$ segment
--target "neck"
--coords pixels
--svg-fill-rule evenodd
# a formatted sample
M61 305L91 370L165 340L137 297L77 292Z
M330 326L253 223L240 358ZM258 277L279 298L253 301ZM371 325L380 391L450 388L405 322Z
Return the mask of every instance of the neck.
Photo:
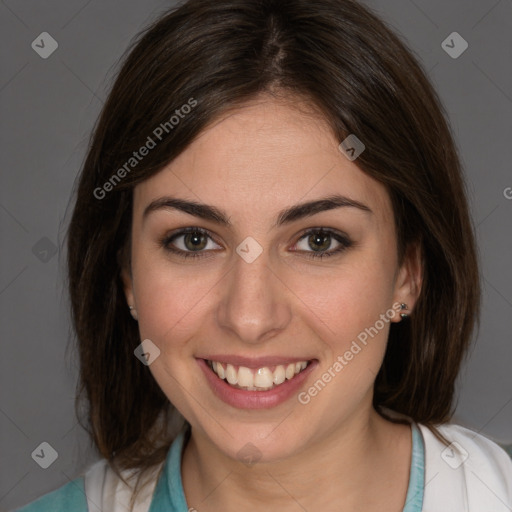
M333 502L337 504L337 509L345 511L366 510L402 510L407 492L411 452L411 434L409 426L391 423L383 418L371 407L366 413L362 413L341 425L337 425L303 450L286 459L270 463L258 463L249 467L224 455L204 436L200 436L192 429L191 436L183 454L182 467L183 485L188 504L201 512L222 510L228 512L249 508L254 511L280 510L285 511L332 509Z

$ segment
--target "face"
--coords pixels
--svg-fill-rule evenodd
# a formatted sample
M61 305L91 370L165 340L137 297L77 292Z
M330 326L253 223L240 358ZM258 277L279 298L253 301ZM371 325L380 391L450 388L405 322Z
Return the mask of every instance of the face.
M282 102L261 98L220 119L198 137L178 158L157 174L134 188L131 271L122 271L127 300L137 311L141 340L151 339L150 352L158 349L160 353L148 367L163 391L191 424L194 433L208 441L219 453L237 460L253 449L263 462L293 457L356 422L363 423L374 413L371 405L373 384L382 362L391 322L400 321L396 303L406 303L411 310L416 296L414 265L409 259L399 268L392 207L386 188L363 172L340 152L337 141L324 121Z

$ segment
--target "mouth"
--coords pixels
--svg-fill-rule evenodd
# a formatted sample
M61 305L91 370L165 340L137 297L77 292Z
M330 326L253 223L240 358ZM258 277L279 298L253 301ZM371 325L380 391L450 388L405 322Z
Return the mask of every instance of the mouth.
M227 404L237 409L256 410L271 409L287 402L293 397L297 395L320 362L316 359L303 359L274 356L254 358L232 355L227 356L210 354L195 358L206 378L206 382L215 396Z
M307 360L269 366L264 366L257 368L250 368L246 366L232 364L224 362L205 359L205 363L218 378L226 383L231 387L239 390L260 392L273 390L288 381L292 381L310 365L312 361Z

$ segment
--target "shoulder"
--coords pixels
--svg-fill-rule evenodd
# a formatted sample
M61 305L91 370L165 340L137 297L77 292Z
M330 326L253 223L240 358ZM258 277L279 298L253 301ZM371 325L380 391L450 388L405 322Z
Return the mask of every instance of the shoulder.
M100 459L85 470L84 475L64 485L56 490L46 494L13 512L88 512L88 510L98 510L98 504L101 510L112 512L125 512L130 509L130 502L137 478L137 471L124 470L120 473L129 485L125 484L113 470L105 459ZM147 473L142 481L141 489L135 502L135 510L142 512L149 510L153 491L163 464L159 464Z
M42 496L19 509L14 512L67 512L71 511L76 512L86 512L88 510L84 487L84 480L83 476L69 482L56 490Z
M133 508L139 512L145 512L149 509L157 480L163 464L158 464L145 473L137 487L137 482L140 476L137 470L121 470L122 479L118 476L105 459L101 459L88 469L85 475L84 482L87 499L92 505L101 503L101 510L107 510L111 512L125 512L131 508L131 500L136 486L138 490Z
M425 446L425 489L424 508L425 512L434 511L438 512L464 510L477 510L510 511L512 506L512 461L508 454L494 442L486 437L463 426L452 424L445 424L435 427L450 444L448 446L438 439L429 428L423 425L418 425L422 434Z
M437 463L442 462L453 469L463 465L476 472L480 469L488 470L488 474L493 474L497 477L509 477L505 481L510 484L512 476L512 460L505 450L493 441L485 436L460 425L452 424L445 424L435 427L451 444L447 446L439 440L435 436L425 425L419 425L426 443L437 459Z

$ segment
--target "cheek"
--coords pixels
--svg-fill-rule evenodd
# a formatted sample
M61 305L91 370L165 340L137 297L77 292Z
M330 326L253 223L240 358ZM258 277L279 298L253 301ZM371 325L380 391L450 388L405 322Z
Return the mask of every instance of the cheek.
M316 331L322 333L322 338L333 344L342 346L356 337L360 332L373 325L392 306L393 292L392 269L387 268L379 261L365 261L361 258L359 263L336 268L329 272L313 276L307 275L296 276L290 280L290 287L296 296L301 299L297 303L307 317L309 322L316 325Z
M194 332L201 323L200 319L206 314L205 309L208 305L210 296L215 292L215 283L221 278L214 272L202 272L194 271L192 266L179 269L177 265L172 266L157 260L142 260L134 264L133 272L139 317L139 328L142 336L151 339L163 349L179 348Z
M332 421L337 421L342 410L347 414L355 409L372 388L385 354L391 320L397 315L390 302L392 296L389 280L382 279L383 273L374 268L374 271L352 272L344 276L334 276L325 282L325 287L323 293L319 288L309 287L309 295L305 286L301 292L305 302L315 314L308 313L308 321L313 332L321 337L320 366L316 378L311 387L305 390L302 399L308 402L318 395L322 397L314 405L326 418L331 417ZM325 403L344 404L338 408L333 408L326 412Z
M149 368L155 380L175 407L189 420L195 416L194 408L190 403L190 391L200 387L200 383L195 362L190 356L195 341L206 316L211 314L206 310L219 277L205 272L199 273L190 266L188 270L172 269L170 265L153 260L144 264L134 262L133 272L139 317L138 321L141 339L149 339L160 349L160 355Z

